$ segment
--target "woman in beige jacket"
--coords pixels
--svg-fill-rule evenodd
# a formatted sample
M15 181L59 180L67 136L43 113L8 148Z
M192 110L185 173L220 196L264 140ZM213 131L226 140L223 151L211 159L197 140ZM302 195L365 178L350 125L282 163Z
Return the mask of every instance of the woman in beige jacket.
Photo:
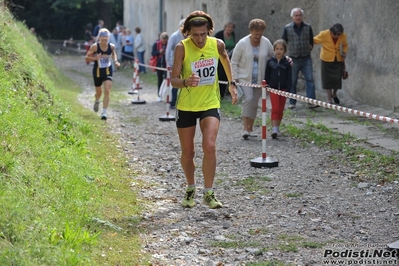
M260 19L252 19L249 24L249 28L250 34L240 40L234 49L231 61L232 66L233 76L236 82L254 84L260 84L264 78L265 69L267 60L274 54L273 47L271 43L263 34L266 28L266 22ZM261 88L255 87L248 87L242 86L243 94L242 112L243 128L243 132L242 136L246 140L251 136L257 136L253 132L253 127L257 112L260 97L262 93Z

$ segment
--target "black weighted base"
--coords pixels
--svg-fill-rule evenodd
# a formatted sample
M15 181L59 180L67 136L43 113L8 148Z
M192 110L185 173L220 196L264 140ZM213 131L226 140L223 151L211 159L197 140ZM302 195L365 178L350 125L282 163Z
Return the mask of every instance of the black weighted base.
M175 116L169 115L162 115L164 116L160 116L159 119L161 121L175 121Z
M278 161L272 158L268 157L265 158L259 157L250 161L252 167L258 168L267 167L267 168L278 167Z
M128 94L138 94L138 90L141 90L143 88L141 87L137 88L139 89L135 88L128 91Z
M130 103L135 104L144 104L147 102L144 100L134 100Z

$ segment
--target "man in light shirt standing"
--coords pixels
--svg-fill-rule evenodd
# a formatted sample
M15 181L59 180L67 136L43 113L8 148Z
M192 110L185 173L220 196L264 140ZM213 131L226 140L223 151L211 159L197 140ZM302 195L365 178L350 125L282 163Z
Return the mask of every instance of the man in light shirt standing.
M186 19L182 19L179 23L179 29L176 31L170 36L166 50L166 58L167 66L169 66L172 70L174 58L174 53L175 47L179 42L185 38L182 33L181 30L184 24L185 20ZM174 109L176 104L177 93L178 89L176 88L172 88L172 95L170 105L171 108Z
M136 27L135 30L136 33L136 37L134 41L134 46L136 53L136 55L138 59L141 64L144 64L144 60L145 46L141 33L141 29L138 27ZM146 69L144 66L140 65L139 66L139 72L142 73L146 73Z

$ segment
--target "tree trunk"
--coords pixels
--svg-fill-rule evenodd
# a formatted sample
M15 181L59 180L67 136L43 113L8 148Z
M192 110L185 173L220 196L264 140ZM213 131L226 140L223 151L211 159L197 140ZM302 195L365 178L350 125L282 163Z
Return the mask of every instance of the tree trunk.
M108 29L110 32L116 26L112 24L112 7L113 1L107 0L98 0L99 12L99 19L102 19L104 22L104 27Z

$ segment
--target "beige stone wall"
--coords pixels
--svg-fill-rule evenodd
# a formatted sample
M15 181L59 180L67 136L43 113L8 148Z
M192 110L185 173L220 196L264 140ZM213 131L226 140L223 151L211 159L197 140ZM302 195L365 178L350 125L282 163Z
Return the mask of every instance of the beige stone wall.
M172 32L176 30L178 23L181 19L186 17L193 11L198 10L202 10L209 14L213 18L215 25L215 31L222 29L225 22L229 21L229 14L227 6L228 0L207 1L191 0L182 1L180 0L166 0L167 4L165 7L165 12L167 13L166 28L168 32Z
M141 27L141 32L146 43L146 51L145 55L148 61L151 52L151 48L152 44L157 38L159 31L159 0L147 0L143 1L129 0L124 0L124 20L123 25L131 29L132 29L133 35L135 35L134 30L135 27Z
M248 22L254 18L260 18L266 20L267 26L265 34L272 42L281 37L283 27L291 21L290 12L293 7L300 6L305 12L304 20L311 24L315 34L322 30L327 29L333 24L338 22L343 25L348 36L349 50L347 61L347 67L350 73L349 79L344 82L344 91L357 101L391 110L399 111L399 51L398 36L396 32L397 16L399 12L399 0L283 0L177 0L125 0L124 23L133 29L136 25L142 27L144 37L148 43L148 47L146 55L149 59L151 46L159 31L160 19L162 19L163 30L171 33L176 30L179 20L195 9L204 10L212 16L215 22L215 30L221 30L225 22L232 20L236 22L236 34L239 39L248 34ZM320 47L316 46L312 53L317 94L324 94L320 85L319 55ZM160 16L161 3L163 12Z
M229 13L227 7L228 0L209 1L189 0L124 0L124 24L134 32L134 28L138 26L142 29L143 38L145 39L147 48L145 53L146 61L148 61L151 56L151 48L159 33L165 31L170 35L177 30L179 21L193 11L198 10L203 10L212 16L215 22L215 31L223 28L224 23L229 20Z

